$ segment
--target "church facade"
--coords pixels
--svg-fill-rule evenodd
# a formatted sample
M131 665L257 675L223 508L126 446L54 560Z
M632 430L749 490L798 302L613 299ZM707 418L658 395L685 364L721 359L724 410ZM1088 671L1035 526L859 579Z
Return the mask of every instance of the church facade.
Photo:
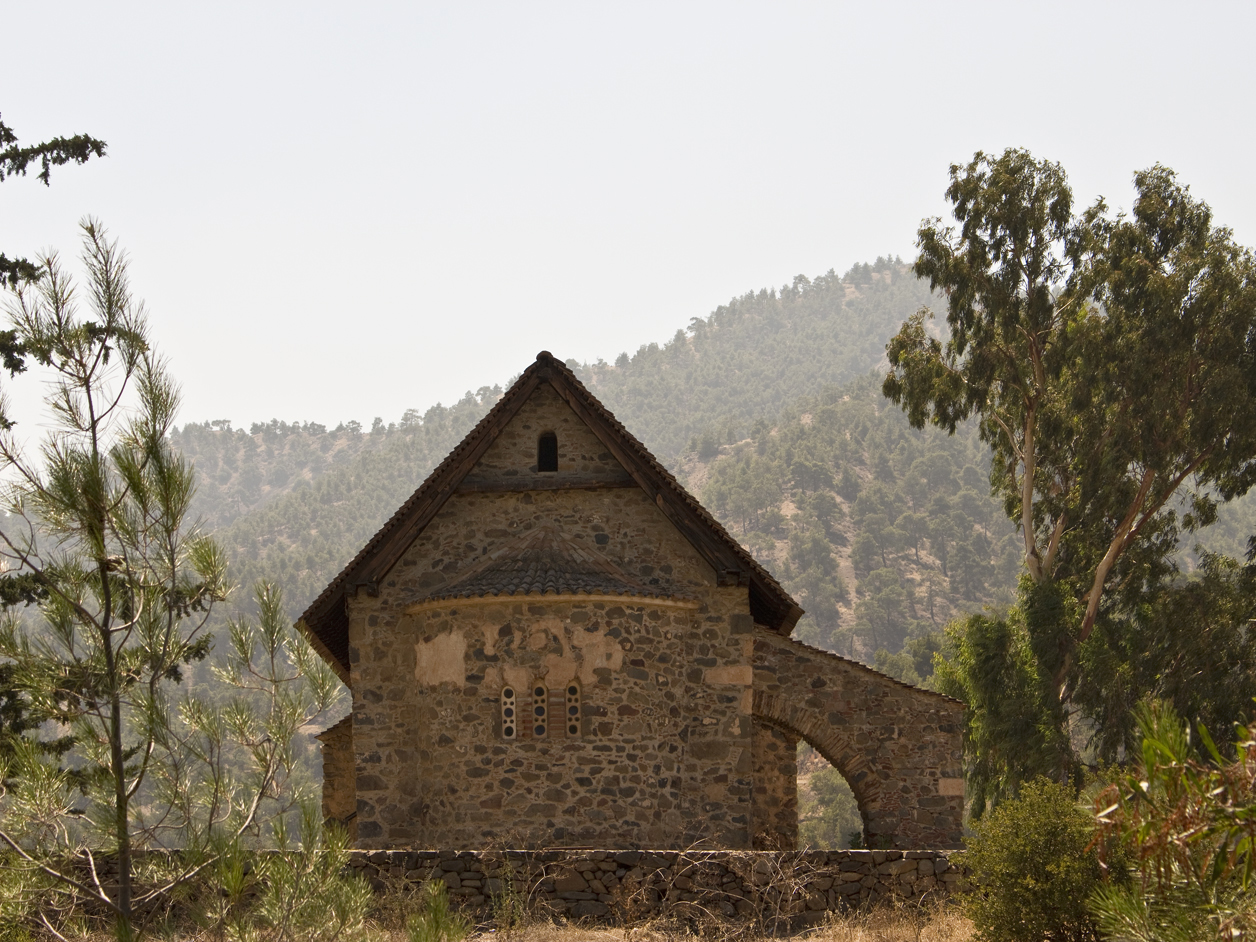
M298 624L352 691L352 713L322 736L325 815L348 824L358 848L471 849L490 845L532 847L792 849L797 843L795 749L800 737L815 746L848 780L859 804L868 847L958 847L962 828L961 728L963 704L789 639L802 610L788 594L614 418L562 363L544 351L496 405L305 612Z

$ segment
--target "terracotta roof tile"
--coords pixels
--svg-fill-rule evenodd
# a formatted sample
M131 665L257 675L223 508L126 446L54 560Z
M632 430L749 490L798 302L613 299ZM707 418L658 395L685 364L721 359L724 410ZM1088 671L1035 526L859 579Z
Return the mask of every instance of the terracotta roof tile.
M550 526L542 526L522 534L504 545L461 578L429 596L432 600L537 594L574 594L674 598L676 594L657 586L646 586L625 573L610 560L586 549Z

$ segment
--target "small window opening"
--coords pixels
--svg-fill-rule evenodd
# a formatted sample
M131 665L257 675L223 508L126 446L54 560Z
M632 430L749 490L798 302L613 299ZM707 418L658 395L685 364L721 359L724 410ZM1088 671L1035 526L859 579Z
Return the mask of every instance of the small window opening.
M532 731L534 737L539 738L546 736L548 706L547 699L547 691L544 686L537 684L533 690L533 726Z
M568 735L574 737L580 735L580 688L576 683L570 683L566 689L566 714L565 718Z
M500 701L501 705L502 729L502 735L504 739L516 739L518 729L515 692L512 687L506 687L502 689Z
M541 472L558 472L558 450L557 437L554 432L544 432L538 437L537 470Z

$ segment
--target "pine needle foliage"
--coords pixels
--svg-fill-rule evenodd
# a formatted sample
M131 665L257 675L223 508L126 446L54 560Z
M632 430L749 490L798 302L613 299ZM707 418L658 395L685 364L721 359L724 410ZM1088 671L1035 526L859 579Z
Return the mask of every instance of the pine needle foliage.
M447 886L443 881L435 880L425 884L422 896L422 907L420 911L410 916L405 926L409 942L462 942L470 930L470 924L464 916L451 908Z
M85 286L81 292L55 255L42 259L42 277L18 290L9 308L14 332L48 379L51 426L36 449L22 439L9 402L0 397L0 462L6 518L0 521L0 598L9 603L0 631L0 652L26 724L47 723L67 732L73 744L63 756L17 735L0 759L0 839L10 869L2 906L22 910L22 918L54 935L88 908L109 914L119 938L131 940L164 915L186 884L209 870L237 842L265 840L259 822L282 819L303 797L292 744L298 729L331 707L340 689L330 671L293 632L278 592L265 586L258 591L259 622L232 622L228 660L220 673L235 693L228 702L206 703L189 694L184 673L212 650L207 619L228 594L225 555L187 513L195 488L193 470L168 442L179 399L177 387L149 339L144 308L131 296L125 256L96 221L83 223Z

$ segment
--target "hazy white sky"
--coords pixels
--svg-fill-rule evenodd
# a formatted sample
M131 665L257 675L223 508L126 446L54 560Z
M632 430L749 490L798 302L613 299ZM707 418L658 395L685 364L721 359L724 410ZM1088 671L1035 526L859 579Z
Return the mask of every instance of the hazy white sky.
M82 131L108 140L108 158L56 172L49 190L30 178L0 185L0 250L29 255L48 248L77 253L76 221L92 213L131 251L136 292L149 303L155 334L185 388L184 420L384 420L517 374L542 347L583 362L660 340L734 295L896 252L910 258L919 219L942 212L947 166L980 150L1020 145L1065 164L1081 203L1100 195L1128 206L1132 171L1159 161L1171 166L1246 244L1256 244L1256 190L1251 179L1256 6L1250 3L545 3L15 3L4 6L0 113L25 143Z

